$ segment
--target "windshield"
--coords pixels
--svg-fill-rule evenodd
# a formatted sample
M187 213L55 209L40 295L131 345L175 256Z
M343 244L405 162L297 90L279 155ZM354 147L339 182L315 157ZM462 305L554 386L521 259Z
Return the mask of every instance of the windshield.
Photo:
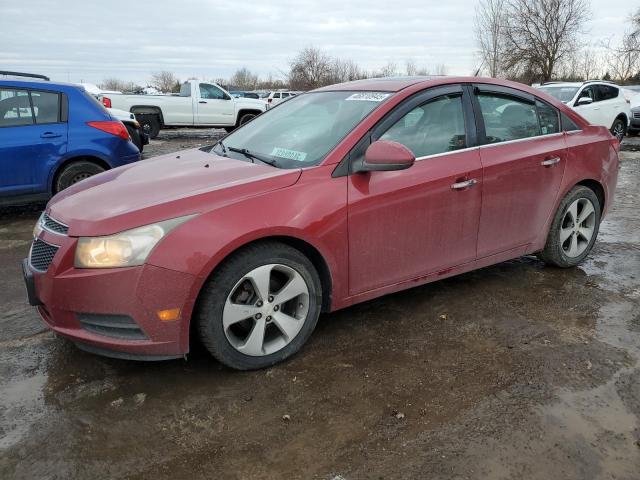
M223 139L224 145L217 144L212 151L217 154L245 160L252 160L247 156L237 150L243 150L255 156L251 159L262 159L280 168L295 168L306 167L318 164L362 119L392 94L384 92L364 92L341 91L337 92L322 92L298 95L257 117L248 124Z
M548 94L565 103L569 102L573 99L579 88L580 87L568 86L544 86L539 88L540 90Z

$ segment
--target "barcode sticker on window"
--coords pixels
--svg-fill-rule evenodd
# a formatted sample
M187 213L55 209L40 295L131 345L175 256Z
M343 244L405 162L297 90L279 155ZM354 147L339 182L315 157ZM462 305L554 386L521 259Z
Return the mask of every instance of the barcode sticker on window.
M272 156L303 162L306 158L307 154L305 152L301 152L279 147L274 147L271 153Z
M350 96L345 99L347 101L365 101L380 102L384 100L390 96L390 93L370 92L359 92L361 93L356 93Z

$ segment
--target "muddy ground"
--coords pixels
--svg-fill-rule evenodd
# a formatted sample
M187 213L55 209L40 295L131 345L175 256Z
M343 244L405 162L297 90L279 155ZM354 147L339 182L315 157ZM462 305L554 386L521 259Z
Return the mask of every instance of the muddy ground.
M140 363L107 359L87 354L47 331L33 310L26 303L18 263L26 254L38 207L0 211L0 306L0 478L5 479L206 479L399 479L640 479L640 182L640 140L626 143L614 209L604 221L596 248L582 267L566 270L548 268L531 256L385 297L321 317L318 328L302 352L286 363L262 372L240 373L223 368L199 349L184 360L159 363ZM169 131L147 147L145 157L210 142L217 135L207 131Z

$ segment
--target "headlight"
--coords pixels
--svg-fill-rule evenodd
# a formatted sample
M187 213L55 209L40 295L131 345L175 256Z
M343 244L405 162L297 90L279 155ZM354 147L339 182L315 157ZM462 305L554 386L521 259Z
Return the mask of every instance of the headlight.
M142 265L150 253L160 240L169 233L172 229L194 216L190 215L140 227L113 235L100 237L79 237L76 249L74 265L77 268L112 268Z
M43 229L42 224L43 219L44 215L44 211L42 213L38 219L33 229L33 238L38 238Z

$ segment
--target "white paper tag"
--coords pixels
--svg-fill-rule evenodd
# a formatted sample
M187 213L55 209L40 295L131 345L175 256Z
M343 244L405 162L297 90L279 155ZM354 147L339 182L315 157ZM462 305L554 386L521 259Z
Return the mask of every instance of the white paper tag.
M355 93L344 100L349 101L365 101L380 102L384 100L390 96L390 93L370 92L358 92L360 93Z
M303 162L306 158L307 154L305 152L301 152L279 147L274 147L271 153L272 156Z

